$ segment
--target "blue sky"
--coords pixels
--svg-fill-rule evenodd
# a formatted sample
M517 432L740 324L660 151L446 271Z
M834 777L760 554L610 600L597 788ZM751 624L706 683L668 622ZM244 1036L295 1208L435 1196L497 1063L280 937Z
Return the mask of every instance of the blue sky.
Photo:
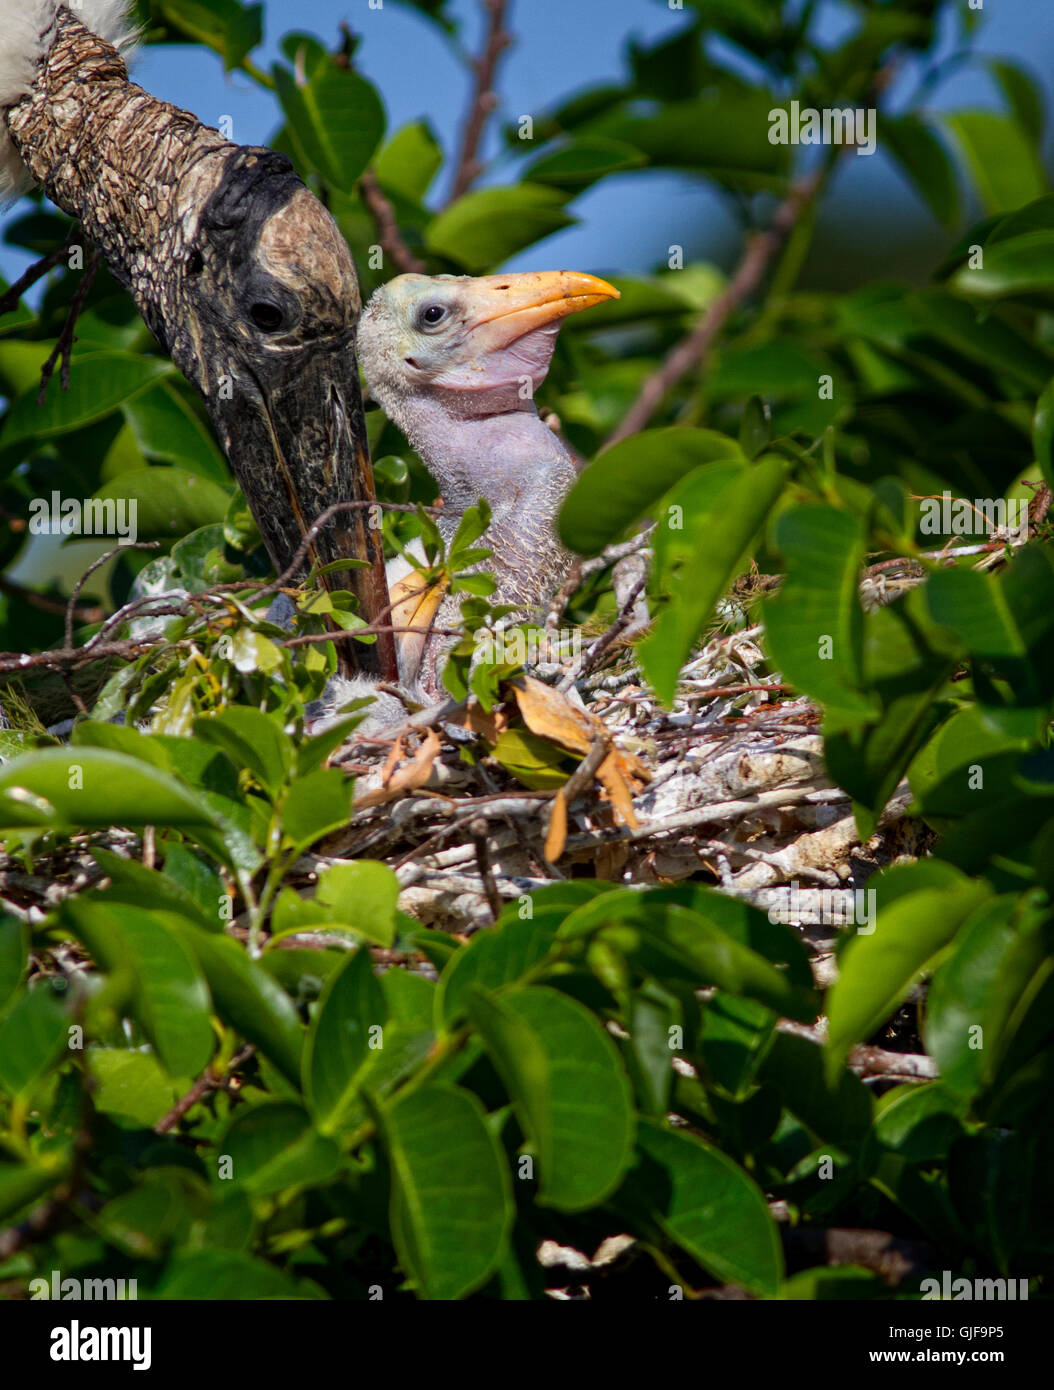
M278 54L278 39L291 29L306 29L335 44L342 19L363 37L357 62L384 95L391 129L426 116L449 149L454 144L468 96L468 77L450 46L434 28L408 8L390 0L373 10L368 0L267 0L265 42L256 57L266 67ZM512 23L518 39L503 61L499 83L504 116L536 113L568 92L624 74L623 52L629 36L651 41L684 25L685 16L660 0L511 0ZM611 179L575 202L580 222L513 262L509 268L545 265L608 271L645 270L656 264L670 240L669 225L691 231L672 238L726 260L735 229L721 201L688 176L658 173L633 178L631 198L625 180ZM241 143L266 143L278 124L274 99L240 74L225 75L220 60L198 47L149 48L138 58L134 76L150 91L188 109L213 126L225 115L232 117L234 138ZM906 187L880 151L876 156L845 161L832 201L831 216L864 225L877 210L897 218L902 233L936 231L928 213ZM1054 9L1047 0L985 0L980 51L1018 59L1045 81L1049 100L1054 69ZM992 82L983 71L959 72L936 96L935 109L997 104ZM455 0L454 10L467 18L466 40L475 49L480 31L478 0ZM821 33L833 42L840 30L839 5L821 6ZM20 252L0 251L0 270L10 276L28 261ZM915 84L910 66L899 77L901 96ZM490 176L500 180L500 166Z

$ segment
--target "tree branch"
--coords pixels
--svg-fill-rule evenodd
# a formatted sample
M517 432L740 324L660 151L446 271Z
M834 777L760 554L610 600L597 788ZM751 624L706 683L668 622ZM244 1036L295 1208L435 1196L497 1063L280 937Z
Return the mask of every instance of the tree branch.
M396 219L393 206L381 188L372 170L367 170L360 177L359 186L365 205L373 220L382 250L401 273L426 273L426 265L415 256L404 241Z
M604 443L606 449L645 428L666 395L686 374L702 362L720 331L734 310L758 288L777 253L820 187L826 170L822 169L793 186L777 210L768 229L751 236L729 283L707 308L696 327L671 351L656 370L646 378L637 397L620 423Z
M509 0L481 0L489 20L482 55L472 61L475 78L472 100L464 124L451 192L447 204L452 204L467 192L482 170L479 149L488 119L499 103L494 84L498 64L502 53L512 42L512 35L504 28Z

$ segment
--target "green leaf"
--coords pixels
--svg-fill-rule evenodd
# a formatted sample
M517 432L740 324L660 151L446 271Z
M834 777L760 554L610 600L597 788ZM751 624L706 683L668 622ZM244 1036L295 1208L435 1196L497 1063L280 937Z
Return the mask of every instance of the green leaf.
M629 1083L617 1049L595 1015L575 1000L548 987L513 988L495 996L476 985L466 992L466 1005L508 1090L518 1121L536 1157L539 1171L539 1200L567 1212L595 1206L613 1191L626 1169L631 1154L635 1122Z
M716 892L696 885L679 885L646 893L623 889L601 894L569 915L559 929L558 940L572 940L601 931L612 947L632 958L639 969L659 979L713 985L771 1008L783 1016L809 1023L817 1014L817 1002L801 944L787 928L772 922L760 910Z
M85 1053L85 1065L93 1084L92 1107L100 1113L127 1119L144 1128L151 1128L170 1110L189 1087L194 1077L173 1078L152 1053L114 1048L92 1047Z
M288 836L296 849L305 850L324 836L347 825L351 816L351 806L354 784L353 779L337 769L324 769L299 777L290 787L281 806L281 821L284 834Z
M159 463L173 465L218 484L226 490L230 485L229 470L212 434L172 382L165 380L140 394L122 407L139 448L146 457Z
M565 211L563 195L552 189L525 183L513 187L480 189L469 192L435 218L428 227L425 239L430 250L455 262L475 274L496 266L527 246L577 221Z
M215 50L223 57L226 70L230 71L240 66L251 50L261 43L263 34L263 4L243 5L240 0L172 0L161 0L161 14L167 21L185 34Z
M779 1236L763 1193L733 1160L713 1146L691 1135L671 1130L652 1120L641 1120L638 1136L639 1161L616 1198L616 1205L642 1212L669 1238L718 1279L742 1285L760 1296L776 1296L784 1270Z
M392 945L395 937L399 886L394 873L385 865L373 861L361 860L352 862L331 864L321 872L314 898L303 898L290 889L283 889L277 901L272 923L272 932L277 935L306 930L346 930L354 935L387 947Z
M966 1108L965 1099L952 1094L943 1077L940 1082L920 1086L914 1083L898 1087L881 1098L873 1127L872 1141L887 1151L892 1151L911 1162L924 1163L944 1160L952 1143L963 1133L963 1118Z
M6 1220L24 1208L37 1201L56 1186L66 1176L69 1160L65 1154L50 1152L30 1162L20 1164L0 1162L0 1220Z
M193 723L197 738L223 749L236 767L248 769L273 800L287 781L294 761L293 744L283 730L278 718L246 706L230 706L216 714L200 717Z
M173 369L167 361L118 351L80 353L73 357L69 391L62 391L57 374L50 382L44 406L37 406L38 385L32 386L13 401L7 413L0 444L6 447L20 440L61 435L101 419L125 404Z
M1016 896L1005 894L981 904L963 925L950 952L934 976L928 993L924 1027L925 1046L938 1065L943 1085L955 1095L972 1097L993 1080L1022 1013L1018 1005L1044 969L1042 963L1045 941L1041 930Z
M75 830L119 826L135 828L150 824L177 827L208 827L216 820L201 799L163 772L123 753L80 747L42 749L7 763L0 772L0 826L13 829L46 826Z
M873 882L877 895L877 911L867 935L859 926L839 958L839 978L827 996L828 1028L827 1058L828 1078L835 1079L850 1046L865 1039L894 1012L921 974L932 971L939 956L967 918L991 892L987 885L970 880L950 866L931 861L885 871Z
M442 974L436 996L436 1021L438 1026L452 1027L468 1005L467 991L474 984L492 993L517 982L543 960L552 948L557 921L543 915L535 920L501 922L489 931L476 932L465 949L455 952Z
M349 1108L359 1093L362 1068L377 1044L383 1048L388 1009L383 991L373 972L369 949L363 946L329 979L308 1031L303 1057L303 1090L316 1123L321 1132L330 1134L339 1130Z
M384 133L385 121L384 107L374 87L362 75L331 64L313 76L306 85L299 85L290 71L278 64L272 69L280 102L297 141L315 170L331 187L346 193L352 192L358 179L368 165Z
M951 280L951 288L965 295L986 300L1023 295L1054 293L1054 270L1050 261L1054 253L1054 230L1039 230L983 246L980 265L972 266L968 263L960 268Z
M112 901L103 897L71 897L62 905L62 921L88 948L94 958L106 971L131 970L133 977L131 1010L171 1076L197 1076L208 1062L214 1046L209 995L196 960L187 947L176 924L186 920L159 908L150 912L135 905Z
M527 167L524 176L526 181L577 190L581 190L608 175L639 167L647 163L645 155L632 145L622 141L584 137L568 141L547 151Z
M229 503L228 490L204 476L174 467L152 467L122 473L98 489L94 497L104 504L109 500L124 501L128 506L127 516L135 519L135 540L179 538L199 528L223 521Z
M456 1088L431 1084L378 1111L378 1119L392 1171L391 1229L400 1263L426 1298L448 1300L463 1297L484 1283L504 1255L513 1211L510 1179L504 1153L487 1124L485 1113L475 1096Z
M857 590L866 547L863 524L850 513L821 504L798 506L780 516L775 529L775 542L783 558L785 577L780 593L764 602L766 628L773 657L784 677L806 694L843 715L877 714L875 703L862 689L863 615Z
M1017 64L1003 59L989 59L988 66L996 80L1008 105L1019 126L1037 147L1042 141L1045 119L1043 91L1034 78L1023 68Z
M977 110L957 113L946 117L946 123L962 149L973 177L984 208L991 212L1009 212L1049 191L1037 150L1016 118L989 111Z
M915 191L921 196L944 227L955 228L960 215L960 195L955 171L945 146L931 125L913 114L894 117L882 113L882 138L886 148L900 165Z
M1036 460L1042 471L1043 477L1048 486L1054 489L1054 380L1041 393L1037 401L1032 426L1032 442Z
M0 915L0 1012L4 1008L8 1000L22 981L28 958L29 932L27 925L16 918Z
M656 580L671 599L660 613L652 631L639 647L642 665L663 702L672 703L681 669L724 592L746 560L748 550L783 490L788 466L771 454L749 465L718 462L695 471L669 493L655 535Z
M1047 549L1031 545L1016 556L1012 565L999 576L983 574L973 570L941 569L931 576L924 590L933 619L956 634L973 657L989 664L998 675L1009 682L1020 705L1042 705L1054 691L1054 656L1050 641L1054 624L1054 563Z
M205 975L217 1014L258 1048L295 1086L299 1086L303 1030L291 999L258 963L249 959L244 949L230 938L213 935L189 925L179 924L183 939L195 955Z
M322 1296L316 1286L307 1281L297 1281L275 1266L241 1251L208 1249L194 1250L183 1248L173 1254L153 1291L154 1299L215 1301L222 1300L283 1300Z
M733 87L729 84L696 99L665 104L655 115L609 115L592 123L589 134L627 143L643 152L652 164L703 172L725 186L747 190L776 190L788 164L788 146L770 141L774 103L771 93L761 87Z
M340 1167L340 1152L334 1141L313 1129L308 1114L294 1102L278 1100L248 1105L236 1110L217 1142L217 1151L230 1160L229 1179L243 1187L256 1199L283 1193L287 1202L294 1191L321 1184L333 1177Z
M428 121L418 121L407 124L394 134L378 154L373 167L374 174L383 188L390 193L418 202L424 198L443 162L442 149Z
M736 441L714 431L675 427L638 433L601 454L581 475L562 506L558 524L561 538L568 547L588 556L599 554L608 544L620 538L627 527L647 514L674 485L696 468L717 460L743 459L742 451Z
M39 986L19 992L0 1017L0 1087L13 1099L28 1097L36 1085L60 1060L66 1053L70 1020L68 1013L50 989Z

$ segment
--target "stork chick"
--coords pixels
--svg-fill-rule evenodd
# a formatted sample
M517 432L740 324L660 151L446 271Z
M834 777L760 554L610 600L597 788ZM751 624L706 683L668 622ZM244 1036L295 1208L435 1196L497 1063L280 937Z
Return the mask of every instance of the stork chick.
M559 271L472 277L400 275L374 293L360 321L356 345L371 393L409 440L440 487L444 505L439 531L448 544L465 509L486 498L492 520L480 543L493 552L482 568L494 574L498 585L494 599L532 616L551 598L567 575L572 559L556 537L556 515L577 474L575 464L561 441L539 418L533 395L546 376L563 318L619 294L609 283L587 274ZM392 592L394 625L403 627L411 610L414 634L397 639L402 680L434 698L439 690L439 665L449 643L428 634L428 622L447 628L457 616L458 600L439 596L425 603L411 578L411 598L396 584ZM400 569L389 569L389 581L404 579L410 567L404 561Z

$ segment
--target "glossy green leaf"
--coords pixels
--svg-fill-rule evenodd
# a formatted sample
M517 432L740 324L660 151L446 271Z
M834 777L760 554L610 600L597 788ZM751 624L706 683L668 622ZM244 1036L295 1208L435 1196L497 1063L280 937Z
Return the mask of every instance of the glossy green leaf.
M232 939L213 935L188 925L177 928L197 959L206 978L217 1015L258 1048L295 1086L299 1085L303 1031L294 1005L286 993L257 962L250 960L244 949Z
M477 189L468 193L438 215L429 225L426 236L428 248L464 267L471 273L479 273L496 266L526 246L577 221L564 210L564 198L558 191L542 186L522 184L513 187Z
M300 1105L287 1101L278 1100L245 1106L236 1110L217 1142L217 1149L230 1164L227 1174L231 1181L246 1188L253 1198L262 1198L281 1192L322 1184L334 1176L340 1165L340 1153L334 1141L313 1129L308 1115Z
M339 1129L350 1105L355 1100L362 1081L361 1072L372 1050L383 1048L388 1009L384 994L373 972L369 950L362 946L329 980L309 1028L303 1055L303 1089L316 1123L323 1133L334 1133Z
M186 920L163 909L151 911L135 905L98 898L73 898L63 905L63 919L106 971L130 970L133 976L132 1003L134 1015L171 1076L197 1076L209 1061L215 1040L210 1021L210 1000L203 976L179 929Z
M866 547L863 527L853 515L824 505L805 505L782 513L775 528L775 540L783 559L786 577L779 593L765 602L765 615L769 646L784 678L824 705L825 709L853 716L875 713L875 703L862 688L863 615L857 590Z
M857 928L839 958L839 977L828 996L827 1077L834 1079L851 1044L865 1040L894 1011L923 973L933 970L939 956L968 917L990 894L986 884L973 882L948 865L928 862L886 871L876 883L877 911L869 929Z
M548 987L515 988L492 995L476 985L466 991L465 1003L507 1088L521 1126L537 1159L541 1201L565 1211L581 1210L602 1200L616 1187L629 1161L635 1127L629 1084L618 1051L594 1015L576 1001Z
M463 1090L432 1084L415 1091L379 1112L379 1123L392 1172L391 1229L400 1262L425 1298L458 1299L478 1288L496 1268L505 1251L512 1214L511 1182L504 1154L487 1125L485 1113L476 1097Z
M560 535L566 545L584 555L596 555L608 544L620 538L628 526L644 517L676 483L700 466L719 460L742 459L742 451L736 441L712 431L676 427L637 434L601 454L581 475L562 506L559 521Z
M346 193L352 192L358 179L369 163L384 132L385 120L384 109L375 87L358 73L331 64L314 74L309 82L301 86L288 69L277 65L272 69L283 111L295 130L295 137L314 169L332 187Z
M646 1214L662 1233L723 1282L737 1283L760 1295L775 1296L783 1274L782 1252L777 1230L762 1191L734 1161L717 1148L691 1135L671 1130L652 1120L642 1120L638 1135L638 1162L615 1202Z
M12 402L7 414L0 444L5 447L19 440L60 435L104 418L172 371L170 364L162 359L114 351L77 354L73 359L69 391L62 391L57 374L50 382L44 406L37 405L38 386L32 386Z
M956 113L946 118L948 126L963 151L984 207L991 212L1004 212L1016 209L1047 191L1047 182L1035 147L1015 118L990 111L973 110Z
M135 828L149 824L188 827L212 826L215 818L201 799L161 771L125 754L99 748L46 748L7 763L0 772L0 824L6 828L45 826L73 828L124 826Z
M38 986L15 995L0 1018L0 1088L11 1098L29 1097L38 1082L55 1066L66 1053L71 1018L57 997L49 988Z

